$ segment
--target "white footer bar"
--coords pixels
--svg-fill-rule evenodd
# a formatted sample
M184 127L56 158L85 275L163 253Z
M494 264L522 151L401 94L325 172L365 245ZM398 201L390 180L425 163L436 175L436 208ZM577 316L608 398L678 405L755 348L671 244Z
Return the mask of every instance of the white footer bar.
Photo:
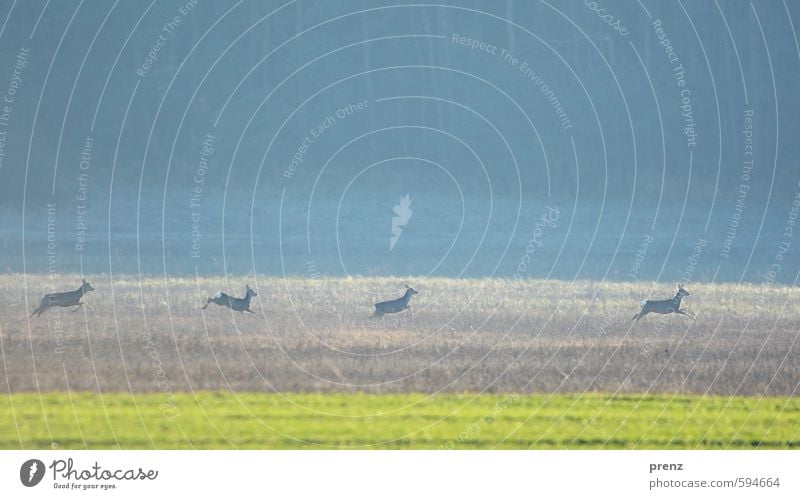
M0 497L79 497L138 498L190 493L210 497L310 497L386 498L453 497L578 497L694 497L713 498L760 497L769 498L800 497L797 474L800 465L800 453L793 451L51 451L0 451Z

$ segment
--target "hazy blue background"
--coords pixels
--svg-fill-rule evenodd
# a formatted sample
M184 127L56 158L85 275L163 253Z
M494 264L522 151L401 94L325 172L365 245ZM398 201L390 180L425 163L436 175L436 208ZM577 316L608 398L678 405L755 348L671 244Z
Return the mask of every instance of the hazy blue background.
M623 280L797 282L800 243L784 233L800 178L798 160L800 50L791 22L800 27L800 9L795 2L599 1L597 7L627 30L623 35L591 9L592 2L524 2L456 1L411 7L395 1L218 2L181 0L148 2L106 1L0 2L0 93L6 97L14 80L17 85L5 131L0 179L0 264L3 271L56 272L67 280L81 271L87 273L248 274L344 274L538 277ZM728 257L721 256L737 206L745 155L745 112L753 110L753 169ZM658 20L683 67L697 139L689 146L676 74L652 24ZM392 251L389 247L394 205L409 193L413 213ZM547 95L520 68L525 62L553 92L571 126L565 128ZM454 33L498 47L493 54L453 42ZM208 133L214 138L201 185L194 180ZM86 208L87 241L82 252L75 249L81 204ZM284 173L307 137L307 150L290 179ZM76 200L82 171L88 175L87 201ZM94 141L87 169L80 169L87 136ZM560 212L550 227L539 221L548 206ZM336 112L360 101L366 107L342 118ZM56 205L49 250L47 203ZM157 59L143 71L148 52L160 41ZM329 118L329 126L315 139L309 131ZM516 66L500 57L504 48L519 60ZM689 260L699 240L707 242L694 262ZM27 66L13 72L24 47ZM525 269L519 267L532 237L541 245L529 246ZM163 26L177 16L181 21L168 33ZM193 216L200 245L192 249ZM631 275L639 251L640 270Z

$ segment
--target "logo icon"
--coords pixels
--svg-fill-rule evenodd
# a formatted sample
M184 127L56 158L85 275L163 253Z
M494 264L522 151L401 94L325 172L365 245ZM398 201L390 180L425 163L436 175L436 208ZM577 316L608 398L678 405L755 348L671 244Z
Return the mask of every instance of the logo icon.
M23 485L27 487L33 487L40 483L40 482L44 476L45 470L45 466L43 462L37 459L30 459L23 463L20 469L20 479Z
M402 234L402 228L406 226L413 213L410 206L413 201L408 194L400 198L400 202L392 208L396 216L392 217L392 223L391 236L389 248L391 252Z

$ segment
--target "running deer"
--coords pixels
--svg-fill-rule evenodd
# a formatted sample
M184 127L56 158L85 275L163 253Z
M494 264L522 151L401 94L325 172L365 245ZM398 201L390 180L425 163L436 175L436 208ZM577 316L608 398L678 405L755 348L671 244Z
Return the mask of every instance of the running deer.
M83 278L81 287L74 291L46 294L42 299L39 306L33 312L30 317L39 316L48 309L55 306L64 307L76 306L74 312L78 310L84 303L80 301L85 294L95 289Z
M228 307L235 311L242 313L247 312L257 315L259 315L249 309L252 298L259 295L246 284L246 292L244 298L234 298L225 293L220 290L214 297L208 298L202 309L206 309L210 303L215 303L216 305Z
M682 285L678 285L678 290L674 298L663 300L643 300L641 303L641 310L631 320L637 321L649 313L654 313L665 314L674 313L686 316L693 319L693 313L685 309L680 308L682 298L691 294L684 289Z
M412 296L418 293L416 290L406 284L406 289L405 294L401 297L393 300L381 302L374 305L375 311L372 317L380 317L386 314L391 314L401 312L407 309L410 310L409 302Z

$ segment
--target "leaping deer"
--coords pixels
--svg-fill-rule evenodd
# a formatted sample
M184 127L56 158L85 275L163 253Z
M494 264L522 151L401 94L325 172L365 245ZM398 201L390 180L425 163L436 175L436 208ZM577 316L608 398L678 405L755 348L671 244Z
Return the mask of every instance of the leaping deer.
M234 298L223 292L219 291L214 297L208 298L202 309L205 310L210 303L215 303L216 305L228 307L235 311L242 313L247 312L257 315L259 315L249 309L252 298L259 295L246 284L246 292L244 298Z
M691 294L682 287L679 283L677 292L674 298L663 300L643 300L641 303L641 309L631 320L637 321L649 313L654 313L665 314L674 313L686 316L694 320L693 313L685 309L680 308L682 298Z
M401 297L393 300L381 302L374 305L375 311L372 317L380 317L386 314L398 313L410 308L408 304L412 296L419 293L415 289L405 284L406 289L405 294Z
M76 306L74 312L78 310L84 303L80 301L85 294L95 289L83 278L81 287L74 291L46 294L42 299L39 306L33 312L29 317L39 316L48 309L55 306L64 307Z

